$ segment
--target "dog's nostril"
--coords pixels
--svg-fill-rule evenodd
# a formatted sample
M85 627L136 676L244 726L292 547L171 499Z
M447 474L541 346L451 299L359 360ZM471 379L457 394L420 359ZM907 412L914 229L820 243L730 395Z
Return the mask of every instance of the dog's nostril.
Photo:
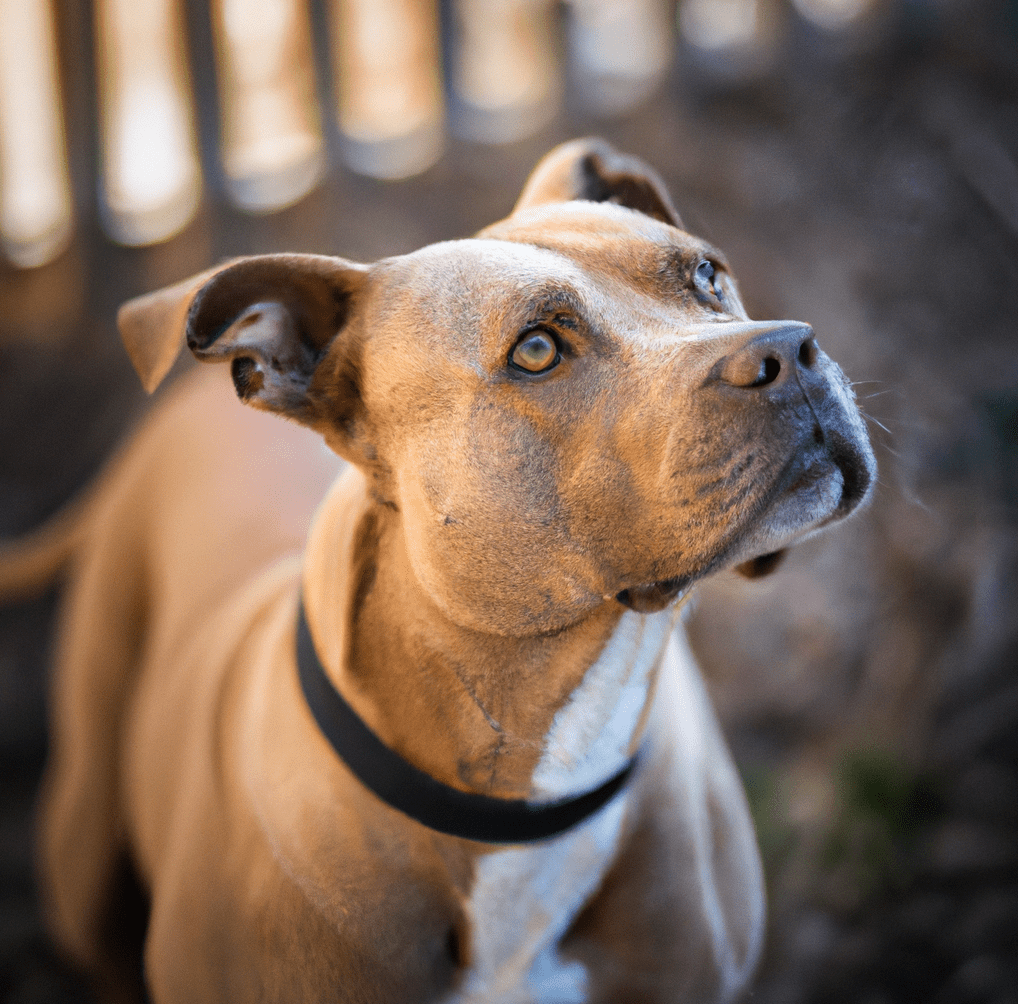
M806 368L812 368L817 359L818 347L815 337L810 337L802 342L799 348L798 355L798 360L801 365Z
M800 323L779 324L751 334L742 345L716 363L712 373L724 383L732 387L770 392L794 380L796 372L814 368L821 354L810 327Z
M753 382L748 385L751 387L758 387L765 386L774 382L779 376L781 369L781 364L779 359L771 356L768 356L761 360L760 366L757 377Z

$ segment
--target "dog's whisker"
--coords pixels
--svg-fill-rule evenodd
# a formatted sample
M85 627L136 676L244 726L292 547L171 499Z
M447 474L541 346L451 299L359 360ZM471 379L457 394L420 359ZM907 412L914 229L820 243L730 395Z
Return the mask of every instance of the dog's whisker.
M860 413L869 421L875 424L890 435L895 435L892 431L878 419L872 415L860 409Z
M896 494L906 505L918 508L928 515L936 516L936 510L921 499L910 487L898 480L890 480L878 474L874 483L885 491Z
M904 485L899 484L896 486L900 496L906 503L919 509L926 514L932 516L936 516L936 510L926 503L915 493L906 489Z

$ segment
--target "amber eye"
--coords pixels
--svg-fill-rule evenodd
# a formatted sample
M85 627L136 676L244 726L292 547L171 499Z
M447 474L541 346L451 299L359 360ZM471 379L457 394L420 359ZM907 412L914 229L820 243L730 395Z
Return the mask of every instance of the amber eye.
M554 367L560 359L557 343L553 337L545 331L538 329L527 334L515 347L509 360L515 367L531 373L541 373Z

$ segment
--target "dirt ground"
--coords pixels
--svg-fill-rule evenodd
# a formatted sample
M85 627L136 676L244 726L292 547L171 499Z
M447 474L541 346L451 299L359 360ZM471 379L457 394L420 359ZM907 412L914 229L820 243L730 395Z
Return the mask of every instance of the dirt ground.
M661 95L633 115L607 122L592 118L572 89L564 113L532 140L495 150L451 141L446 157L422 177L393 185L369 181L334 168L324 186L294 208L267 218L244 217L212 194L196 223L169 244L144 250L121 249L101 237L93 201L95 146L86 49L74 33L88 22L84 3L68 4L69 117L80 215L76 243L62 259L34 272L0 271L0 537L11 537L41 522L84 484L148 405L113 330L114 309L125 299L240 253L298 249L367 260L470 233L507 212L531 164L558 140L596 131L661 170L687 223L727 251L754 317L803 318L854 381L878 454L881 482L869 511L830 534L798 547L772 577L752 584L725 573L700 587L690 630L749 790L766 864L771 902L770 946L752 1000L758 1004L1018 1003L1018 330L1018 6L922 2L891 5L879 31L835 41L791 18L771 66L740 80L682 51ZM46 750L45 688L56 593L0 612L0 1001L22 1003L88 1000L87 992L48 947L35 900L32 870L32 805Z

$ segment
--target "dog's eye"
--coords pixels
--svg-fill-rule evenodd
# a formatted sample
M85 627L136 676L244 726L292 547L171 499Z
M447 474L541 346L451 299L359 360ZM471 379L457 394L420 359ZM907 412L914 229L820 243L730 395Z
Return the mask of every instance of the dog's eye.
M693 273L693 281L700 292L705 296L711 296L723 303L725 302L725 292L719 280L718 272L712 263L703 258Z
M721 299L721 290L717 280L715 267L710 261L703 259L698 264L694 273L694 282L697 288L705 295Z
M511 364L515 367L530 373L540 373L552 369L560 360L558 346L554 338L546 331L538 329L527 334L514 348L510 358Z

